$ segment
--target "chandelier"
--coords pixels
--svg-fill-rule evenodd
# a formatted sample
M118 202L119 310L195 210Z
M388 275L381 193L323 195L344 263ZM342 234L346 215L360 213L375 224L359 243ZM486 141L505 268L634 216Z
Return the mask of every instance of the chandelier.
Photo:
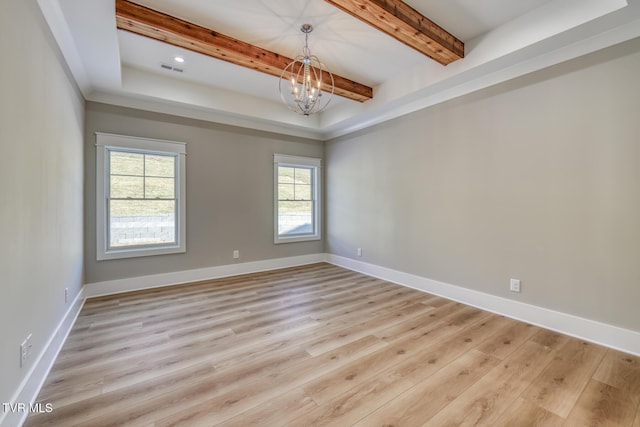
M289 109L305 116L319 112L327 106L333 95L334 89L334 78L317 56L311 54L308 45L308 36L313 30L313 26L309 24L303 24L300 30L305 34L305 43L301 55L296 56L292 62L286 66L282 72L279 87L280 96Z

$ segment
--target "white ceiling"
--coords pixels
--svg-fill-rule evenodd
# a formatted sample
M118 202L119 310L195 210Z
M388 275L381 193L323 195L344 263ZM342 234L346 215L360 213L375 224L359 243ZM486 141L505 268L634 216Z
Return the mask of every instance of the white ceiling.
M85 98L91 100L319 139L335 137L577 56L640 36L640 0L404 0L408 4L437 23L465 43L465 57L445 67L321 0L139 0L135 2L289 57L299 54L304 38L298 27L309 22L316 27L309 39L310 48L334 73L374 87L374 98L364 104L335 96L326 111L309 117L298 116L280 102L277 78L117 29L115 23L114 0L37 0ZM162 63L177 66L185 70L181 73L160 68ZM176 64L173 59L177 55L185 57L185 64Z

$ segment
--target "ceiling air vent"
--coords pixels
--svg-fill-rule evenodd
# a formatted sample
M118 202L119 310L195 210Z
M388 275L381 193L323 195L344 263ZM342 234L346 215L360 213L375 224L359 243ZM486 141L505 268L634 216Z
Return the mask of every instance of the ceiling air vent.
M159 65L164 69L182 73L185 70L182 68L176 67L168 64L162 63Z

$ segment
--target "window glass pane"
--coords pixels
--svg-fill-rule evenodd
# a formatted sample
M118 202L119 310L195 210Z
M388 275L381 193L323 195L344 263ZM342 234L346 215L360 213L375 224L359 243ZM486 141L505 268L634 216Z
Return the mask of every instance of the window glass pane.
M311 184L311 174L312 170L308 168L296 168L295 171L295 180L296 184Z
M146 245L169 244L176 243L176 230L175 201L155 200L111 200L109 207L109 247L116 247Z
M278 182L281 183L293 183L294 181L295 172L295 168L289 167L284 167L280 166L279 168L278 166Z
M172 156L160 155L145 155L145 176L162 177L168 177L173 178L175 174L175 161L176 157Z
M110 151L110 174L143 176L144 172L144 155L142 154L126 152Z
M173 199L175 194L175 182L174 178L149 178L149 177L145 179L145 184L146 198L150 199L155 198Z
M287 201L280 201L278 204L278 233L281 235L304 234L310 234L314 232L313 221L313 202Z
M111 200L111 205L110 214L127 215L135 215L164 214L173 214L175 211L175 200Z
M110 198L144 198L144 181L143 177L131 176L126 176L112 175L110 178Z
M294 200L294 194L295 196L294 189L294 184L279 184L278 187L278 199L281 200Z
M310 200L312 199L311 194L311 185L301 184L297 184L295 187L295 199L298 200Z

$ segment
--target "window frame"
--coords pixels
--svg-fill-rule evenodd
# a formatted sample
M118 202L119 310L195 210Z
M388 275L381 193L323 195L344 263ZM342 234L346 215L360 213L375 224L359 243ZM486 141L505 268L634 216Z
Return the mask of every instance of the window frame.
M322 163L321 159L317 158L295 156L279 154L274 154L274 182L273 186L274 196L274 244L291 243L296 242L313 241L322 239L322 216L321 183L322 173L321 169ZM279 174L278 168L281 166L287 167L310 168L312 171L312 190L311 188L313 212L312 211L314 229L313 233L297 234L289 236L279 234L279 204L278 183Z
M97 261L169 254L186 252L186 143L96 132L96 257ZM108 210L110 177L109 156L109 151L114 151L156 155L171 155L176 156L175 187L175 206L176 242L172 244L144 245L127 247L109 248L109 217Z

